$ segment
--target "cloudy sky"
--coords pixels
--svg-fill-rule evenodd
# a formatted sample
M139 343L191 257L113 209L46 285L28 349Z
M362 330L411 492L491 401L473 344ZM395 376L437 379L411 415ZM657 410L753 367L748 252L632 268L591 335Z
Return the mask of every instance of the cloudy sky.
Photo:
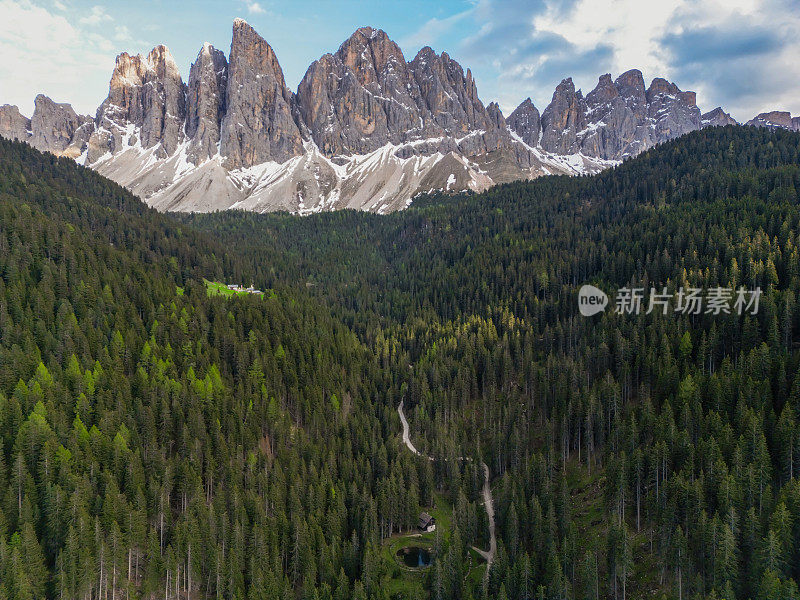
M291 2L267 0L193 1L147 0L99 3L95 0L0 0L0 103L16 104L30 117L35 95L41 91L58 101L70 101L79 112L92 114L105 96L115 56L122 51L145 53L157 43L169 45L185 77L204 40L228 52L233 18L244 17L268 40L277 53L289 85L295 90L308 65L323 53L333 51L360 25L383 28L400 45L409 61L424 44L448 53L474 72L483 102L498 101L506 114L529 95L540 109L547 105L558 82L569 75L586 93L594 87L600 74L640 68L648 81L660 75L698 93L698 103L705 112L720 104L741 121L769 109L784 109L800 115L800 0L410 0L381 2L361 0L295 0Z

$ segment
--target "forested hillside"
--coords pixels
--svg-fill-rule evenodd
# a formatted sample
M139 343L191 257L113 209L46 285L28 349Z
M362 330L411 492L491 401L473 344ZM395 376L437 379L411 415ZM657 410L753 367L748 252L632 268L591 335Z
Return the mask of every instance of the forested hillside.
M799 598L800 564L800 304L800 134L728 126L694 132L591 179L558 177L496 187L481 195L423 198L407 211L382 217L348 211L307 217L240 213L171 217L149 210L118 186L70 162L0 139L0 599L271 598L599 599L604 598ZM662 314L579 316L576 290L588 281L612 294L618 287L762 288L758 315ZM387 542L412 529L423 509L440 511L431 567L414 578L396 563ZM470 546L487 547L487 521L481 502L481 459L490 467L498 531L498 553L486 580ZM203 279L252 283L271 294L230 298L207 295ZM414 457L400 442L397 406L403 399L416 446L437 460Z
M281 215L224 214L188 217L186 221L220 236L250 257L264 284L305 284L389 364L398 353L386 402L394 405L403 397L420 446L443 458L469 451L481 454L491 466L502 541L487 593L491 597L536 598L676 597L795 598L800 561L800 488L797 483L800 404L798 337L800 136L731 126L695 133L650 151L616 169L591 178L551 178L497 187L482 195L419 201L411 211L385 217L343 213L296 219ZM611 292L619 287L762 288L758 316L718 315L605 315L588 319L577 315L577 287L589 281ZM444 581L432 581L434 597L461 598L470 593L459 583L463 565L456 557L443 566ZM462 486L468 500L476 497L473 474L456 483L456 475L444 476L448 486Z
M0 141L0 449L0 599L154 597L287 598L297 593L342 599L376 594L370 545L380 541L375 500L389 480L415 473L410 459L391 450L377 401L383 377L361 343L323 307L301 294L277 291L268 298L247 297L231 301L207 295L200 276L221 273L228 260L214 258L219 246L145 207L119 187L89 171L15 143ZM416 517L417 505L397 508L397 527ZM420 496L431 495L431 483L420 482Z

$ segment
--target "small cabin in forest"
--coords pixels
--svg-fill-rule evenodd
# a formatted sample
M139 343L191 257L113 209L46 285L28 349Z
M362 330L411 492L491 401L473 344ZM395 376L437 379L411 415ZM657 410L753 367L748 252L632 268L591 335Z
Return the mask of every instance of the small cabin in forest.
M420 514L419 524L418 527L420 531L431 532L435 530L436 526L435 522L435 518L425 512Z

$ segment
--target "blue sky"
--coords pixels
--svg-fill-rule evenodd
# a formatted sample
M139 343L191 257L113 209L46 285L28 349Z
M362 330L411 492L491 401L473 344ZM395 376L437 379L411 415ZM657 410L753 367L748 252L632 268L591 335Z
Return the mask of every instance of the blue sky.
M400 45L409 61L423 45L446 51L474 73L483 102L498 101L506 114L529 95L541 110L550 101L555 84L568 75L587 93L604 72L615 76L629 68L641 68L647 80L664 75L684 89L696 90L703 111L721 105L743 121L766 109L784 109L800 115L800 0L465 0L423 1L299 0L291 3L262 0L175 2L152 0L100 3L90 0L0 0L0 103L16 104L30 116L34 96L41 91L58 101L70 101L78 111L91 114L105 97L115 55L122 51L145 53L157 43L167 44L186 79L190 64L205 40L228 53L233 18L244 17L274 47L290 87L295 89L309 64L325 52L333 52L358 26L369 25L383 29Z

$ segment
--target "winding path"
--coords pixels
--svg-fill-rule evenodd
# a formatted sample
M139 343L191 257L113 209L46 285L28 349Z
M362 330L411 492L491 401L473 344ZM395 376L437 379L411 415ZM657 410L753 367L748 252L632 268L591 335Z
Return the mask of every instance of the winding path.
M488 467L484 462L480 462L484 472L484 483L482 492L484 505L487 513L490 537L490 546L488 551L483 550L473 546L472 548L477 552L486 560L487 568L485 574L487 580L497 549L496 538L493 500L490 485L490 472ZM410 440L410 430L408 422L403 411L403 407L404 401L401 401L397 408L401 421L403 430L402 437L403 442L411 452L418 456L422 456L433 462L433 457L420 453ZM468 457L459 457L459 460L472 460Z

